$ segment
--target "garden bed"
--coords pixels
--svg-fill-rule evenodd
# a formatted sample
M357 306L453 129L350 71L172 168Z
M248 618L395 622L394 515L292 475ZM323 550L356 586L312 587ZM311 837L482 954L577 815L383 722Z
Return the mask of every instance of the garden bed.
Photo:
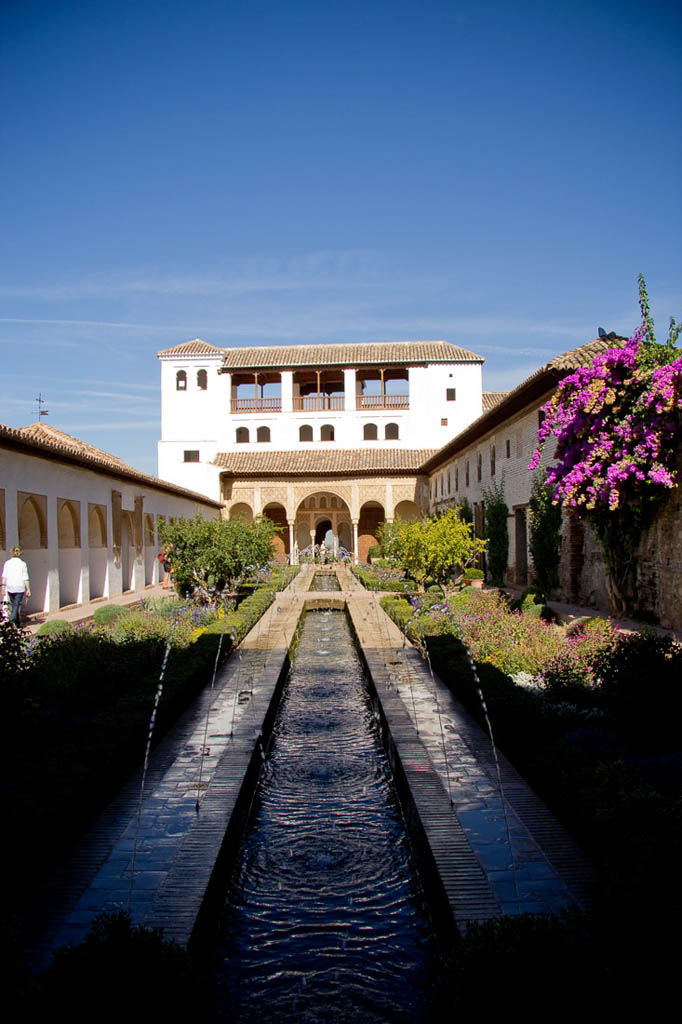
M481 703L464 646L456 633L460 631L471 647L497 744L573 834L596 864L598 880L594 917L556 924L561 935L567 927L577 936L588 928L590 949L600 948L602 979L638 977L644 963L658 973L668 957L667 922L682 909L682 894L677 867L682 837L682 747L678 726L682 705L682 648L672 640L650 633L620 634L604 620L591 620L575 635L524 612L510 612L501 594L464 592L444 600L423 594L411 603L395 596L384 597L382 607L431 660L435 672L483 726ZM484 929L479 939L488 950L507 948L515 926L506 927L501 945L499 929ZM518 924L518 942L526 942L521 933L529 927ZM647 934L647 949L641 947L641 935Z
M141 762L166 643L173 629L172 646L155 726L154 741L158 741L210 679L217 652L219 635L224 634L222 652L225 657L271 604L277 591L288 585L298 569L278 569L233 611L214 611L172 598L141 602L137 608L113 611L104 605L93 622L77 627L65 624L61 632L32 639L9 626L0 626L0 652L10 726L3 745L3 793L6 814L13 824L3 847L3 868L14 881L5 918L13 932L20 917L25 921L36 878L44 878L66 857L75 842Z

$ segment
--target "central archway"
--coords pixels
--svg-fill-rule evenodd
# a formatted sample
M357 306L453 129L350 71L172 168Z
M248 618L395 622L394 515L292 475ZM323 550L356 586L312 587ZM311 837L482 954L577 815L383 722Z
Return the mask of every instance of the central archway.
M309 548L314 544L319 546L324 542L326 549L334 557L338 557L340 547L351 552L352 546L352 530L350 510L344 499L330 491L322 490L307 495L297 506L295 525L295 538L297 551L301 552Z

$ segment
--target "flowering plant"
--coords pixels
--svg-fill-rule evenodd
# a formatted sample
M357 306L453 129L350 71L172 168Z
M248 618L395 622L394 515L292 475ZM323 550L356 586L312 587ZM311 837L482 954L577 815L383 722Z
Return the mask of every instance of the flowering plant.
M528 469L536 469L544 446L551 435L557 437L556 464L548 470L546 483L553 488L553 500L592 522L605 555L614 611L622 613L628 606L627 592L634 582L634 553L640 536L658 502L677 482L674 464L675 450L682 423L682 358L673 347L680 330L672 319L667 345L656 345L644 283L640 278L640 302L644 321L623 347L614 347L597 355L590 366L580 368L562 380L550 401L543 408L544 418L538 433L538 445Z

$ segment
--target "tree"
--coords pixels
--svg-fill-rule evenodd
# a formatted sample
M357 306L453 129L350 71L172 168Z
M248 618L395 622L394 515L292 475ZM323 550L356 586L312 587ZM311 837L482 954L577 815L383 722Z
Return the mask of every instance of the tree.
M508 562L509 544L508 522L509 510L504 497L504 485L503 481L498 484L482 490L485 512L485 530L488 541L487 560L492 582L496 585L502 586Z
M640 304L643 322L624 346L599 353L589 367L584 367L565 377L544 409L544 420L538 432L538 446L528 469L535 470L548 437L556 436L555 466L549 468L545 483L552 487L553 500L589 522L595 531L605 558L611 607L615 615L629 611L636 591L636 549L642 534L668 490L678 484L673 461L682 429L682 360L674 346L681 330L672 317L667 342L660 346L655 340L644 279L640 276Z
M233 592L240 581L249 573L267 564L272 558L272 541L278 528L265 516L248 523L240 519L220 520L209 520L197 515L193 520L179 519L173 524L163 524L161 534L163 545L172 545L171 561L176 582L185 593L200 588L219 596L225 592Z
M457 571L471 564L477 556L485 551L487 542L473 537L471 524L465 522L459 517L457 509L449 509L443 513L411 522L397 520L382 529L381 537L382 547L387 556L398 562L402 569L422 587L429 576L446 591L451 585L451 577Z
M553 488L543 484L541 476L536 474L533 479L529 508L530 548L533 561L536 582L543 593L548 597L551 590L559 585L560 543L561 535L562 513L561 505L553 501Z

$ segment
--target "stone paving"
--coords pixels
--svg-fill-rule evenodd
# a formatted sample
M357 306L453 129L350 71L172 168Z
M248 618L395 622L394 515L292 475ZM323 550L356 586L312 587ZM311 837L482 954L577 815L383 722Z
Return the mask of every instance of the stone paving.
M59 904L51 918L41 950L43 954L68 941L80 941L99 912L129 908L134 922L163 928L166 936L186 944L190 938L231 820L237 843L279 699L279 691L299 619L305 606L347 606L381 707L397 778L409 796L408 816L425 859L435 865L433 891L458 926L502 913L555 911L570 904L587 905L590 874L588 863L556 820L500 754L504 799L503 803L489 740L436 677L379 606L380 596L364 590L346 567L336 569L343 592L309 593L314 568L305 565L288 589L280 595L206 689L152 754L141 804L139 776L128 785L102 817L62 885Z

